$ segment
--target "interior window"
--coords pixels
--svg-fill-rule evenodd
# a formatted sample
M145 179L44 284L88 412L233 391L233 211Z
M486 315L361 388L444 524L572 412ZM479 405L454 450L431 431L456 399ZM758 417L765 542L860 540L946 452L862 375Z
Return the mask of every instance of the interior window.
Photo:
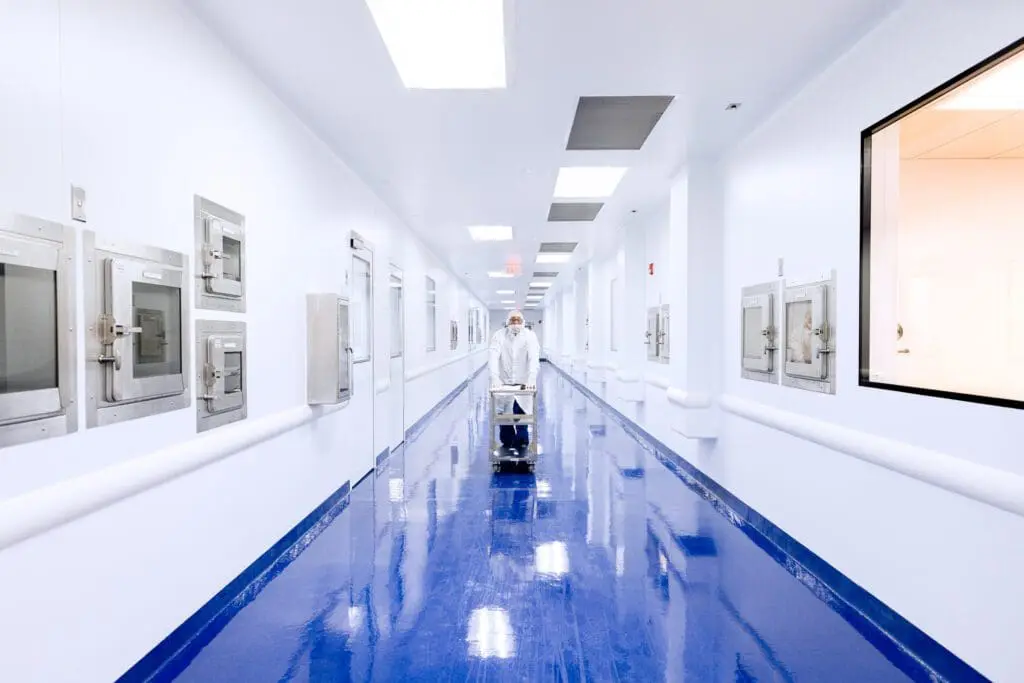
M1024 73L1024 54L1018 52L978 67L964 80L925 99L920 106L864 131L862 241L862 292L861 384L936 394L950 398L1005 404L1024 402L1024 232L1020 218L1024 213L1024 93L1020 86Z
M370 356L371 323L372 285L370 262L354 255L353 260L353 275L351 305L352 337L353 358L356 362L368 360Z

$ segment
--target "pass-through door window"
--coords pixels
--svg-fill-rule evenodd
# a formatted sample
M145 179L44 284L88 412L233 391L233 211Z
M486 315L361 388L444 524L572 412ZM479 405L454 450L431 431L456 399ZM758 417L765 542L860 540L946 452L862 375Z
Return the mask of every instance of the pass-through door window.
M57 317L57 272L51 270L0 263L0 395L58 389Z
M182 374L181 297L181 289L143 282L132 282L134 322L139 331L134 343L133 374L136 379Z

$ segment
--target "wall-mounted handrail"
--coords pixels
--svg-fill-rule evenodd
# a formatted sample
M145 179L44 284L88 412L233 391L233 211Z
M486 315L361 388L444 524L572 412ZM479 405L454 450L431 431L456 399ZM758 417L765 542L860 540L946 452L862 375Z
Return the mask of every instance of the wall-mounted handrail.
M490 350L487 346L443 361L408 372L405 377L406 381L411 381L453 364L467 359Z
M11 546L147 490L163 484L283 434L322 417L341 410L342 406L301 406L258 419L239 423L148 454L64 481L40 488L0 502L0 550Z
M927 483L1020 516L1024 516L1024 476L972 462L941 452L918 447L892 439L873 435L831 423L775 408L735 396L725 395L719 401L722 408L732 414Z

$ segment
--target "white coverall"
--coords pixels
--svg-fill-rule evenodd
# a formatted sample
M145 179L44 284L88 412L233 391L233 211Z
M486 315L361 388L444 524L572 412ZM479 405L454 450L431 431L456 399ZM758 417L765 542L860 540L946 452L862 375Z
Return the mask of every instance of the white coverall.
M509 328L500 329L493 335L490 347L489 370L491 386L508 385L519 385L536 386L539 369L540 348L537 338L533 331L524 327L518 334L514 334ZM526 414L533 414L533 398L521 396L515 399ZM501 397L497 406L498 413L512 412L513 402L512 397Z

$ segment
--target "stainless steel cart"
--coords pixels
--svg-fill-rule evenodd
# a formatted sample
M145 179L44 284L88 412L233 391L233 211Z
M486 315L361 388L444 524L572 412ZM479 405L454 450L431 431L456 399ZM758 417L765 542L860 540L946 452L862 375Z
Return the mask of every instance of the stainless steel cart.
M538 450L537 441L538 437L536 416L538 411L537 392L535 388L527 390L523 385L507 385L490 389L490 417L491 443L489 460L494 471L499 471L503 465L525 465L533 471L537 458ZM525 452L519 451L514 453L501 445L499 437L499 428L504 425L513 426L526 426L531 434L529 444ZM533 397L533 414L514 414L511 409L516 397ZM498 408L503 399L508 403L508 412L499 412Z

